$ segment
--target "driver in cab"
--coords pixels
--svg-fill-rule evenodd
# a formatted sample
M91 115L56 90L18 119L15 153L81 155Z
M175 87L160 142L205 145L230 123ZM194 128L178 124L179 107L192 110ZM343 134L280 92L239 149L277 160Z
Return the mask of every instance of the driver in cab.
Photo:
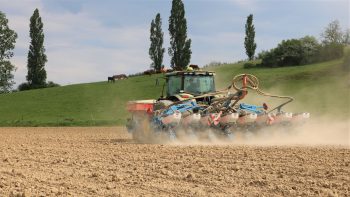
M198 93L199 86L198 79L196 79L190 78L188 82L186 88L185 87L186 92L191 93Z

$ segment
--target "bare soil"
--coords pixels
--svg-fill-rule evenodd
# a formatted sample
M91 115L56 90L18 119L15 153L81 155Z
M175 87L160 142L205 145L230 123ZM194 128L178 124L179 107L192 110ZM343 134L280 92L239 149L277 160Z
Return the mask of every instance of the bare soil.
M134 142L124 128L119 127L95 128L0 128L0 196L300 196L350 196L350 150L348 146L275 146L235 145L184 145L138 144Z

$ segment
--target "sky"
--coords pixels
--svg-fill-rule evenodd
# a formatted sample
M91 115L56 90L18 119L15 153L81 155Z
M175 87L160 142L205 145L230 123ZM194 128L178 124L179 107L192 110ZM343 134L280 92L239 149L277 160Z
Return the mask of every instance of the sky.
M47 73L47 80L63 85L107 80L107 76L118 74L130 74L144 71L150 68L151 61L147 52L150 46L149 35L150 24L158 12L161 16L164 35L164 45L165 51L163 64L168 68L170 64L170 58L167 52L169 45L168 21L171 8L171 0L0 0L0 11L6 14L10 28L16 31L18 35L16 43L15 54L11 61L17 68L15 76L16 87L21 83L26 81L25 77L27 73L27 55L30 41L29 34L29 20L35 9L38 8L44 24L45 39L44 44L48 61L45 66ZM273 48L283 39L299 38L310 35L320 38L320 34L329 23L334 20L339 20L343 30L350 27L350 0L183 0L186 12L188 36L192 41L192 53L191 64L202 66L211 62L234 62L247 58L243 44L245 33L244 26L248 15L253 13L256 35L255 39L257 44L256 53Z

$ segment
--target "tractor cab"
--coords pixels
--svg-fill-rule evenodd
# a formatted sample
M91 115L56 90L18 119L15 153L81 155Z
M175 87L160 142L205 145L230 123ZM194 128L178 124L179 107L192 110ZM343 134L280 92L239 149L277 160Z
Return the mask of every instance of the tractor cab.
M180 100L188 98L191 96L195 96L202 95L208 93L215 92L214 72L204 71L179 71L175 72L166 74L166 97L171 100Z

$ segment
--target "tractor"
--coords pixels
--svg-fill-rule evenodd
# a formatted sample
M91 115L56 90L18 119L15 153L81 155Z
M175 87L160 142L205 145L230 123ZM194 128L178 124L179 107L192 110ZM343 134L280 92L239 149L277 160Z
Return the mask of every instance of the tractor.
M215 73L210 71L189 70L187 71L177 71L165 74L165 83L160 97L156 100L149 100L129 101L127 104L127 110L131 113L131 117L127 121L127 128L135 140L141 142L151 142L160 137L172 141L177 139L180 132L192 135L201 135L209 130L211 134L231 140L234 140L235 133L240 132L257 132L262 128L274 125L289 125L294 122L303 123L310 117L310 113L292 113L283 111L282 107L293 101L293 97L273 95L263 92L259 87L259 81L254 75L248 74L241 74L234 77L231 84L226 88L222 90L216 90L215 85ZM261 106L253 105L242 102L249 90L256 91L259 95L264 96L285 99L286 101L271 109L264 102Z

